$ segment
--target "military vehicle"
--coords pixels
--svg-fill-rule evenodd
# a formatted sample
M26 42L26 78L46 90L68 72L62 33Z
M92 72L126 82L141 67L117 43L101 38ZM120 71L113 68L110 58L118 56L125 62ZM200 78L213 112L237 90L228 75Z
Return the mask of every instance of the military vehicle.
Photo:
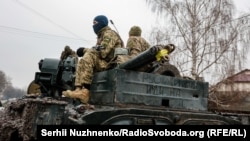
M233 125L242 124L238 120L208 111L208 82L184 78L180 74L179 70L173 65L169 63L169 57L159 54L163 50L170 52L174 51L165 46L153 46L139 55L138 56L124 63L117 65L105 71L95 73L90 89L91 95L89 105L83 104L77 99L70 99L62 96L62 91L69 89L74 89L74 81L77 62L79 58L70 55L63 59L47 58L40 60L39 65L40 72L36 72L34 81L32 81L28 89L27 96L12 103L5 107L4 116L1 116L0 125L0 140L11 141L30 141L37 140L37 125L131 125ZM143 71L136 71L140 67L148 68Z

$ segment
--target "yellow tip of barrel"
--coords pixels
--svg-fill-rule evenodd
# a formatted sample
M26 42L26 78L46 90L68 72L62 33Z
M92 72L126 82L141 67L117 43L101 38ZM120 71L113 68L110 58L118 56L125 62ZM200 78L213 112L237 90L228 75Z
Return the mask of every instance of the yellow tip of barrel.
M167 56L169 51L167 49L163 49L159 51L156 55L157 56L155 56L157 61L160 61L162 57Z

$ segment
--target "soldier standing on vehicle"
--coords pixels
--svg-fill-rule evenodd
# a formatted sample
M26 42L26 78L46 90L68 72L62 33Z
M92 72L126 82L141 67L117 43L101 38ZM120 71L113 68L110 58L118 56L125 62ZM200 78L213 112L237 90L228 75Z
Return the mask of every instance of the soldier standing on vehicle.
M97 36L97 41L96 46L90 49L86 49L86 51L82 51L85 53L82 57L78 62L76 71L75 86L75 90L73 91L69 90L65 91L63 91L63 95L70 98L75 98L79 99L82 103L88 103L90 94L89 95L90 84L91 84L94 73L95 72L103 71L107 69L109 61L114 58L114 52L115 48L118 48L123 47L123 42L119 35L113 30L108 26L108 20L106 16L102 15L99 15L94 18L93 23L93 29L95 33Z

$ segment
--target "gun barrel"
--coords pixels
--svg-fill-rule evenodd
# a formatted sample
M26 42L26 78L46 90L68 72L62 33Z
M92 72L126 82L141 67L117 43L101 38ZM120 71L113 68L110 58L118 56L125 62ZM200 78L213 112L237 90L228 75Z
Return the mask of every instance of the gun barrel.
M155 56L159 50L159 46L154 46L141 53L137 56L129 60L124 63L122 63L119 67L120 69L124 69L131 70L139 68L143 66L156 60L156 57Z

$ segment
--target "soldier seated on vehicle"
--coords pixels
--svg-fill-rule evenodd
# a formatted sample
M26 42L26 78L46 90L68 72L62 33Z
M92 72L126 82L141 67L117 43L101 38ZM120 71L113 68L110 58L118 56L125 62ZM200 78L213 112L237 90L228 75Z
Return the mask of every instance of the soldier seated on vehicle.
M150 44L141 36L142 31L140 27L135 25L131 27L128 33L129 37L127 41L125 51L124 48L117 48L115 51L115 58L110 62L109 67L110 68L114 68L127 61L137 56L141 53L145 51L150 48ZM135 71L139 71L138 69Z
M73 90L67 90L62 92L62 94L66 97L79 99L82 103L88 104L89 98L90 96L89 91L91 82L94 75L94 72L97 72L107 70L108 66L108 63L112 60L114 56L114 52L115 48L118 48L123 47L123 42L118 33L117 33L108 26L108 19L105 15L99 15L94 18L93 23L93 29L98 38L97 39L96 47L94 48L87 49L84 54L79 60L77 66L75 78L75 85L76 89L72 91Z
M61 52L60 60L64 60L69 56L76 57L78 60L78 57L75 51L74 51L70 48L71 47L67 45L63 48L65 49Z
M117 58L117 63L120 64L125 62L141 53L149 48L150 48L150 44L141 36L142 31L140 27L138 26L132 26L129 31L128 36L129 34L129 37L127 41L126 47L128 50L128 55L118 55Z

